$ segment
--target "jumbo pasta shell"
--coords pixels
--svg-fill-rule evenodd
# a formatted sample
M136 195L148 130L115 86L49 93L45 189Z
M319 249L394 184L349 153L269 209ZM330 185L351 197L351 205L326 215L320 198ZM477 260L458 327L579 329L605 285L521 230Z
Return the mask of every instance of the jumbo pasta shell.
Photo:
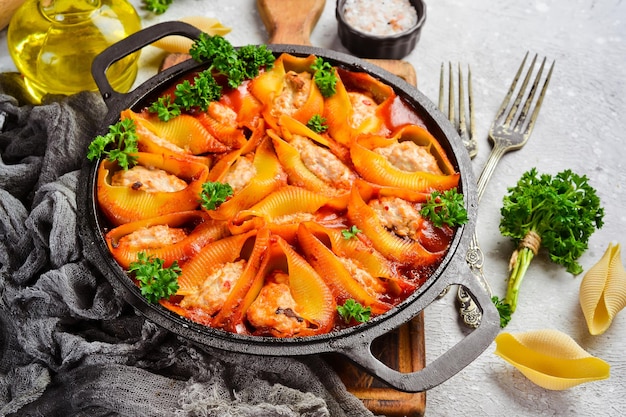
M105 235L105 240L115 260L127 270L132 262L137 261L139 253L144 252L147 256L162 259L165 267L169 267L174 261L185 261L193 256L204 246L208 243L224 238L228 233L227 223L212 220L207 214L199 210L193 210L168 214L162 216L126 223L111 230ZM153 228L165 227L165 231L173 229L182 232L186 237L174 243L164 242L159 232L154 234L153 239L146 238L146 232ZM133 239L135 232L138 236Z
M610 365L606 362L589 354L567 335L557 330L546 329L515 334L501 333L496 338L496 354L511 364L530 380L541 387L551 390L564 390L583 383L610 378Z
M191 16L180 18L179 20L192 25L210 35L217 35L224 36L229 33L230 33L231 29L222 25L218 19L201 16ZM186 37L176 35L163 38L153 43L152 45L171 53L182 53L187 54L192 45L192 40Z
M579 297L580 304L591 335L598 335L603 333L607 330L616 314L626 306L626 272L620 258L620 245L611 243L602 257L585 275L581 283Z
M187 182L187 186L183 190L172 192L163 191L153 192L148 192L132 186L116 186L111 183L112 174L120 168L114 163L107 160L102 162L98 168L97 179L98 202L103 212L112 224L116 226L130 222L198 208L199 204L198 196L202 190L202 186L208 175L208 170L207 166L189 159L166 155L143 153L136 153L138 165L161 169Z

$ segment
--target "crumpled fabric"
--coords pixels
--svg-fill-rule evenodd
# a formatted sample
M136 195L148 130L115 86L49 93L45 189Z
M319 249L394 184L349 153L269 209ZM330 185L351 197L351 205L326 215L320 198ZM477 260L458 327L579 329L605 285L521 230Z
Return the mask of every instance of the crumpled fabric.
M357 398L350 394L330 366L319 356L289 358L257 356L221 351L182 339L146 319L117 297L108 281L84 258L78 233L76 191L88 144L100 130L106 107L98 94L85 92L41 106L20 106L13 97L3 93L0 84L0 416L118 416L323 417L359 417L372 415Z

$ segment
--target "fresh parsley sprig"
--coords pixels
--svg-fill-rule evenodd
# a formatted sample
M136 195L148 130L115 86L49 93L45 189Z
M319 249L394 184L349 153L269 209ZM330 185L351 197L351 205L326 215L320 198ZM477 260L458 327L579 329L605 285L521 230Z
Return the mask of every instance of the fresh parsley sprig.
M138 138L136 131L136 127L132 119L125 119L109 126L109 130L108 134L96 136L90 144L88 148L87 158L92 161L105 155L109 161L117 162L119 166L125 170L136 163L138 148L137 146Z
M227 40L221 36L201 33L199 37L193 44L189 51L193 59L199 62L208 62L210 66L195 77L192 84L188 79L177 85L174 93L175 97L173 101L167 100L157 101L150 106L149 111L157 114L161 120L166 121L179 114L176 108L187 110L194 108L199 108L203 111L207 110L211 102L219 100L222 94L222 86L216 79L222 77L230 88L237 88L247 79L251 79L257 76L261 68L271 69L274 64L275 58L272 52L264 45L257 46L249 45L237 49Z
M201 202L202 207L208 210L214 210L217 208L231 196L233 195L233 190L229 183L211 182L207 182L202 185Z
M335 70L330 63L326 62L323 58L317 57L314 63L311 67L315 72L314 75L314 80L322 95L327 98L330 97L336 93L337 76Z
M157 113L160 120L164 121L168 121L173 118L179 116L181 113L181 106L170 98L172 97L168 95L167 96L159 97L156 102L152 103L148 110L153 113Z
M371 307L365 307L353 299L349 299L345 301L344 306L338 305L337 310L340 316L341 316L345 323L350 323L353 319L357 322L361 323L366 322L370 319L371 315Z
M169 7L172 4L173 0L143 0L144 8L149 11L156 14L163 14Z
M433 191L421 208L420 213L423 216L429 218L436 227L441 227L445 224L452 227L464 224L468 221L468 215L464 205L464 200L463 195L458 193L456 189L451 189L443 192L437 191Z
M133 273L139 284L142 295L151 303L158 303L159 300L166 298L176 293L179 287L178 282L178 278L182 271L175 260L170 267L164 268L164 262L162 259L147 255L143 251L137 254L137 261L133 262L129 265L129 272Z
M512 313L510 305L502 300L501 300L496 296L494 296L490 299L495 306L499 314L500 318L500 327L505 328L510 321Z
M318 114L317 114L313 116L312 116L307 123L306 126L310 129L317 133L321 133L325 132L328 128L327 124L326 126L327 119Z

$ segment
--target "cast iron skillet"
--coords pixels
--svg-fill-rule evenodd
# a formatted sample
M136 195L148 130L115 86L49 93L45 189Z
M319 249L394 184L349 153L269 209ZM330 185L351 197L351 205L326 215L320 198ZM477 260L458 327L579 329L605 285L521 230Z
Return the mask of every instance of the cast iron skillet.
M239 335L194 323L158 305L150 304L109 253L103 235L104 220L100 215L95 196L97 161L84 166L78 192L80 229L85 255L110 282L118 294L150 320L180 336L208 346L234 352L275 356L289 356L336 352L341 353L370 373L398 390L416 392L427 390L447 380L469 364L489 346L499 331L499 316L488 295L472 274L465 260L477 216L477 193L469 157L453 127L431 102L416 89L392 74L374 65L343 53L308 46L292 45L268 45L276 55L284 52L301 56L316 55L335 65L354 71L365 71L388 84L413 107L445 149L455 167L461 174L460 190L463 194L470 221L456 232L449 250L442 263L424 285L400 304L386 313L360 325L327 334L303 338L284 339ZM438 358L419 371L411 373L402 373L388 367L372 355L371 344L373 340L412 319L433 301L447 287L453 284L464 285L482 312L482 321L479 327ZM201 32L194 27L180 22L164 22L150 27L132 35L107 49L94 60L92 73L109 111L102 123L101 132L106 134L109 125L118 122L121 110L128 108L138 111L154 100L160 92L191 71L202 68L202 64L189 60L163 71L127 94L122 94L113 90L105 75L106 70L111 64L165 36L182 35L195 40Z

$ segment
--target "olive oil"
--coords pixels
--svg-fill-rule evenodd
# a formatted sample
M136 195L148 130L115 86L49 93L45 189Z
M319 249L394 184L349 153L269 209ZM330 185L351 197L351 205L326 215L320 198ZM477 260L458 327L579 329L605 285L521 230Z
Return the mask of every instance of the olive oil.
M47 94L55 94L67 95L86 90L97 91L91 72L92 60L101 52L109 46L141 29L141 23L138 15L132 5L124 0L27 0L16 12L10 22L7 35L9 51L17 68L23 76L27 88L36 103ZM134 53L113 64L106 72L108 80L116 91L127 92L131 87L137 75L139 53Z

